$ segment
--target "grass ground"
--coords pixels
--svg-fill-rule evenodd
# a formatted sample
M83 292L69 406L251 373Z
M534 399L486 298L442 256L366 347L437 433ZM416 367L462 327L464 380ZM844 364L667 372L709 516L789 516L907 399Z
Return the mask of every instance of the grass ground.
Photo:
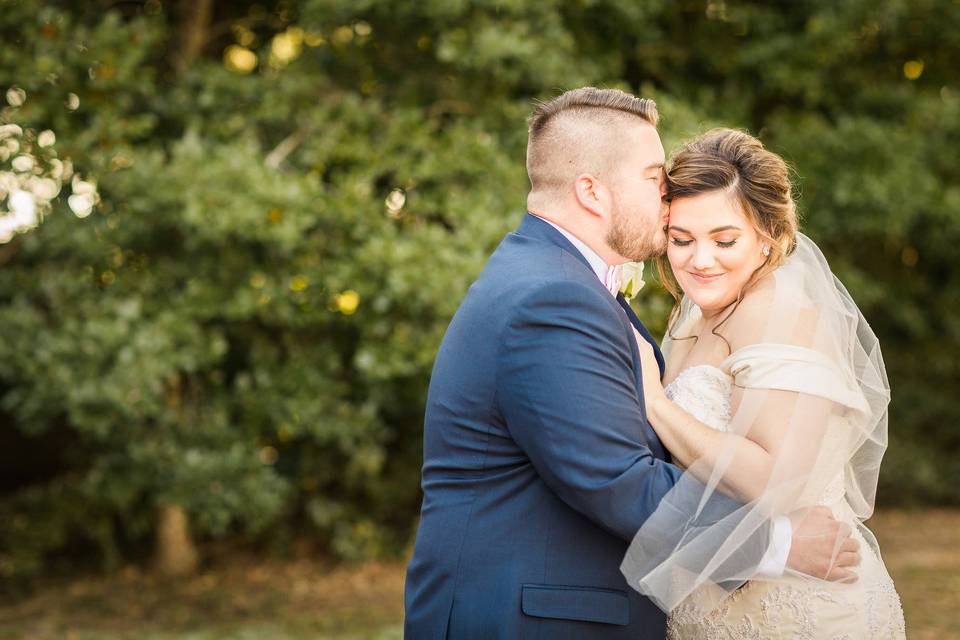
M402 637L403 563L373 563L358 567L336 567L313 561L279 562L246 558L222 563L186 580L162 580L131 567L111 577L88 577L47 585L29 598L17 602L0 604L0 640L15 639L120 640L301 640L305 639L356 640L395 640ZM916 512L889 511L880 513L869 523L879 538L885 560L903 600L909 638L919 640L960 638L960 510L932 510Z
M916 512L891 511L879 513L867 523L877 536L885 563L900 594L906 618L907 636L910 640L933 640L960 639L960 510L933 510Z

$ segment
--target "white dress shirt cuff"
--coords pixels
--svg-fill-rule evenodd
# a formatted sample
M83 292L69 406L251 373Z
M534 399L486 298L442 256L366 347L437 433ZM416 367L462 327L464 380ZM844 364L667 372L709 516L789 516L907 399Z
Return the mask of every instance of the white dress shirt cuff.
M781 577L784 573L792 542L792 524L787 516L779 516L774 519L770 544L759 565L757 573L758 577L775 578Z

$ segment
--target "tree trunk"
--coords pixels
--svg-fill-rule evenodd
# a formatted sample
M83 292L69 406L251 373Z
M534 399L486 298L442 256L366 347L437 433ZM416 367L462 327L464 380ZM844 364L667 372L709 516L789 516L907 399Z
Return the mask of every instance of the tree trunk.
M189 68L194 60L202 51L207 41L213 13L213 0L181 0L178 4L178 12L179 23L178 27L179 41L174 53L173 66L178 76L184 74Z
M158 508L155 566L158 572L167 576L179 576L191 574L196 570L198 562L198 554L189 530L189 519L183 508L177 505L165 505Z

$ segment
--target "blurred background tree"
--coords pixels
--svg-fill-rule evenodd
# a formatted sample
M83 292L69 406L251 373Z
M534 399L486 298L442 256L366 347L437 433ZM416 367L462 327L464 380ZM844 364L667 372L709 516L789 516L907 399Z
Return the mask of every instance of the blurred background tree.
M894 392L880 500L887 504L960 504L960 409L951 392L960 382L960 272L954 264L960 232L960 3L941 0L742 2L715 0L502 0L195 2L69 2L0 0L0 88L6 97L0 122L26 131L24 146L0 155L0 215L13 211L11 176L49 169L54 155L90 181L58 192L38 228L11 236L0 249L0 579L24 578L62 566L69 558L98 558L106 568L152 551L161 571L191 572L202 540L228 538L285 548L295 536L310 536L340 558L359 559L397 553L410 540L419 506L420 429L431 364L446 324L488 255L522 217L527 182L524 171L525 119L535 101L581 85L616 86L658 100L667 148L716 124L745 127L794 165L805 231L818 242L880 336ZM661 332L671 301L650 285L635 303L650 327ZM53 132L56 152L31 151L30 141L44 131ZM67 193L99 201L92 211Z

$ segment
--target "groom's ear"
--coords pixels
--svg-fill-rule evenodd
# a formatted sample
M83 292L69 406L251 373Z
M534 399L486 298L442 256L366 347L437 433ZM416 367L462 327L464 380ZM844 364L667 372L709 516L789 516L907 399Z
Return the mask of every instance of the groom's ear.
M580 206L594 215L606 220L611 209L611 195L609 190L595 175L585 173L577 176L574 182L574 194Z

